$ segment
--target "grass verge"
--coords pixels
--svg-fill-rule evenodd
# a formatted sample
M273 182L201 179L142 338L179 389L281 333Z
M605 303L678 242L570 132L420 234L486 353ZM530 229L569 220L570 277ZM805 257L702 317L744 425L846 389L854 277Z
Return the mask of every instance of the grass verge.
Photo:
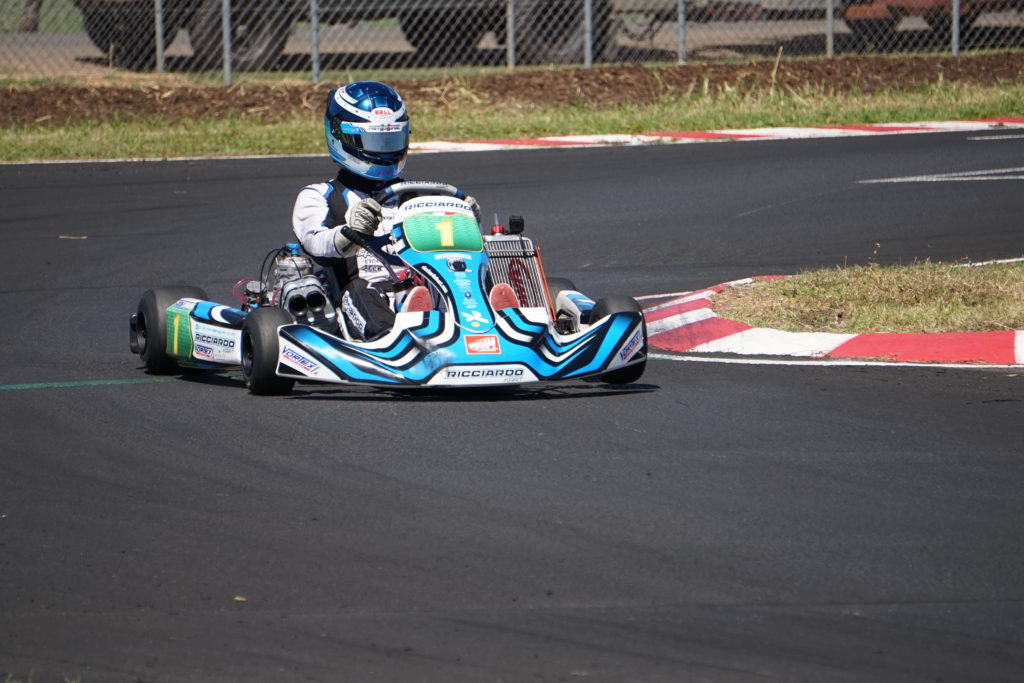
M442 105L413 105L414 140L468 140L578 134L638 133L774 126L836 125L929 120L950 120L1020 115L1020 102L1024 100L1024 82L996 86L938 83L928 86L854 96L832 94L821 88L794 90L761 89L674 93L648 105L621 104L599 108L585 105L551 106L523 105L478 106L468 99ZM322 153L320 111L306 112L275 121L239 117L169 120L151 116L126 122L85 122L61 125L17 125L0 130L0 161L262 154Z
M804 272L787 278L756 281L750 285L729 288L714 297L713 304L718 315L754 326L797 332L828 332L851 333L881 332L924 333L1024 330L1024 263L996 264L966 267L962 264L934 263L926 261L904 266L859 266Z

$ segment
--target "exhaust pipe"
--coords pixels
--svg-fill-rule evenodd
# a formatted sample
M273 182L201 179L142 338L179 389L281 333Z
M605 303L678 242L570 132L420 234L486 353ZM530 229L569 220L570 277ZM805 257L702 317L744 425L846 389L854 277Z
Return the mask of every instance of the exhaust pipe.
M294 295L288 299L287 306L287 310L294 316L304 316L308 307L306 298L300 295Z

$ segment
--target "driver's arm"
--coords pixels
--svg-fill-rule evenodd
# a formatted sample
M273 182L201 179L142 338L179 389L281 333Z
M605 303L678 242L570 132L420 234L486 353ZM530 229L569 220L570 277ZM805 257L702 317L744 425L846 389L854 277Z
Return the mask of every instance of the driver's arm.
M330 226L326 224L329 212L327 195L331 190L330 183L320 183L303 188L298 194L293 211L292 219L293 231L305 250L314 257L339 258L343 257L336 245L336 235L339 231L338 226Z

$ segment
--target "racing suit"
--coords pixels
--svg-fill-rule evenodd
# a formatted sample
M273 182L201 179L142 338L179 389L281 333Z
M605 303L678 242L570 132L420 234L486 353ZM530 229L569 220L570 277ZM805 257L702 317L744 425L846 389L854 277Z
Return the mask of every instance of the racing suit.
M338 298L335 303L341 310L349 331L353 336L367 340L380 336L393 326L395 314L387 293L390 280L383 263L365 250L354 246L339 253L334 239L339 227L348 223L353 208L363 199L389 185L402 181L401 177L382 182L370 180L341 169L335 179L306 186L298 193L292 216L293 230L301 245L317 264L327 268L333 279ZM382 218L375 234L380 235L390 232L396 211L395 200L382 204Z

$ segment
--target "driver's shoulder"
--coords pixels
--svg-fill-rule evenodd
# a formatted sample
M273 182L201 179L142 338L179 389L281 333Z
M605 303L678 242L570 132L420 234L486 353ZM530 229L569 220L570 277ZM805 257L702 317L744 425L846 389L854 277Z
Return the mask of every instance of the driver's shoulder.
M314 183L304 186L299 192L300 195L307 194L316 194L326 199L335 189L331 181L325 181L327 182Z

